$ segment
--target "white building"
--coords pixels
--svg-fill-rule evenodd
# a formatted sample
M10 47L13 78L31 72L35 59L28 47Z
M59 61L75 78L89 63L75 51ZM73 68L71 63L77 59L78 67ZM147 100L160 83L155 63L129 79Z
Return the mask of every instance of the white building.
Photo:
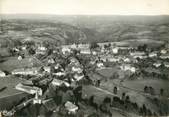
M74 77L75 80L78 81L84 78L84 75L82 74L75 74Z
M38 73L38 68L25 68L27 69L22 68L20 69L16 69L12 71L12 75L37 75Z
M51 70L50 66L45 66L44 68L44 72L45 71L49 73L51 72Z
M91 54L91 53L90 49L83 49L79 52L82 54Z
M45 51L47 50L47 48L43 46L38 46L38 50Z
M78 106L77 106L71 102L69 101L68 100L65 104L65 108L67 109L69 114L73 114L77 112L78 108Z
M92 51L93 56L94 55L97 55L97 52L96 51Z
M117 47L115 48L112 49L113 54L117 54L119 49Z
M132 61L128 58L123 58L123 61L127 63L130 63Z
M169 68L169 63L167 62L165 62L164 65L165 67Z
M23 59L22 56L18 56L18 60L22 60Z
M161 66L161 63L154 63L153 66L157 67L157 68Z
M150 58L157 57L157 53L153 52L148 54L150 55L149 56Z
M83 69L81 69L81 68L77 66L78 67L74 66L72 68L72 72L82 73Z
M0 69L0 77L5 77L7 75L2 71Z
M52 64L55 63L54 59L50 58L49 60L48 58L48 63Z
M67 82L62 80L56 79L55 78L52 82L52 85L55 86L62 86L63 84L68 87L71 85Z
M65 76L67 74L64 72L56 72L58 73L53 73L53 75L60 76Z
M64 54L69 53L71 53L71 49L66 47L63 47L62 50L63 55Z
M121 59L119 57L115 57L111 56L113 57L107 57L107 60L110 62L119 62Z
M22 50L26 50L26 46L22 46Z
M167 50L163 49L159 52L162 54L166 54L167 52Z
M165 54L166 55L161 55L160 58L163 59L169 59L169 55Z
M132 58L138 58L143 59L147 58L147 55L146 57L145 52L131 52L130 55L134 57Z
M43 55L47 52L42 50L37 49L36 52L36 54L41 54Z
M141 56L145 55L145 52L131 52L130 55L133 56Z
M96 64L98 68L103 68L104 66L103 62L99 62Z
M32 86L26 86L20 83L15 86L15 87L17 90L25 92L31 94L36 94L36 93L40 96L42 96L42 89L34 86L30 87Z
M121 66L120 65L120 69L124 71L127 71L128 70L134 73L136 72L136 68L131 66L132 65L125 64Z

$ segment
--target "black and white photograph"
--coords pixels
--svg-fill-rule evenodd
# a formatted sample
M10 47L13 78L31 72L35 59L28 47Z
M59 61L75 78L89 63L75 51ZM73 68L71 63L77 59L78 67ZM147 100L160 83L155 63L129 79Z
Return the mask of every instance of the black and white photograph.
M169 0L0 0L0 117L169 117Z

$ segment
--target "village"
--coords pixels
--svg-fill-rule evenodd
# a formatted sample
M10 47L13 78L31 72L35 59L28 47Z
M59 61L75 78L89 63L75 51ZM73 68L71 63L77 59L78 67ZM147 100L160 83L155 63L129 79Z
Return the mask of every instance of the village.
M2 97L0 97L0 104L1 116L7 117L14 116L28 116L28 113L36 117L46 116L69 117L97 117L108 116L106 117L118 116L122 117L126 116L130 117L143 116L166 116L169 112L168 100L169 96L168 86L169 80L169 75L167 71L169 70L169 47L167 43L155 41L150 45L158 45L154 47L150 47L148 41L150 40L144 40L145 43L136 42L138 46L132 46L131 42L112 42L98 43L94 42L89 44L75 43L77 44L55 46L49 42L43 42L36 43L30 39L26 39L16 44L18 45L7 49L10 54L8 64L10 63L10 57L12 57L12 63L16 64L14 68L10 65L7 69L5 62L0 72L1 83L0 94L12 92L10 94ZM14 79L15 83L11 83L8 85L2 83L13 81Z

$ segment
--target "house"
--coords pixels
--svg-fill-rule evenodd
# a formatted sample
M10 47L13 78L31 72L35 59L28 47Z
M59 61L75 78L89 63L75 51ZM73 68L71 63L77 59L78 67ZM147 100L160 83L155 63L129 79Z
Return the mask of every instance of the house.
M74 76L74 78L77 82L78 81L84 78L84 76L81 72L81 74L77 74L77 72Z
M55 63L55 60L53 58L49 58L48 61L49 64L51 64Z
M22 56L18 56L18 60L22 60L24 58Z
M7 75L2 71L0 69L0 77L5 77Z
M77 47L78 45L78 49L89 49L90 45L88 44L78 44Z
M107 60L110 62L119 62L120 60L120 58L118 57L109 56L108 58L107 56Z
M47 48L43 46L38 46L38 50L45 51L47 50Z
M99 61L96 63L96 64L98 68L103 68L104 66L103 62Z
M127 63L130 63L132 61L128 58L123 58L123 61Z
M157 62L158 63L154 63L153 66L157 67L157 68L161 66L161 63Z
M133 56L141 56L145 55L145 52L130 52L130 55Z
M76 49L77 49L78 45L74 44L73 44L69 46L71 47L69 48Z
M37 75L38 73L38 68L28 68L24 69L26 68L22 68L20 69L16 69L12 71L12 75Z
M65 76L67 74L64 72L56 72L58 73L53 73L53 75L60 76Z
M160 58L163 59L169 59L169 55L167 54L163 54L165 55L161 55Z
M32 94L39 94L37 95L42 96L42 89L34 86L27 86L20 83L16 85L15 88L20 91L26 92L26 93L34 95Z
M81 52L79 53L84 54L91 54L91 53L90 49L83 49L79 51Z
M112 50L113 54L117 54L119 49L120 48L115 47L117 48L113 48Z
M12 49L14 50L13 51L17 52L21 51L16 47Z
M26 46L22 46L22 50L26 50Z
M168 62L164 62L164 66L168 68L169 68L169 63Z
M150 58L157 57L157 53L155 52L151 52L153 53L149 53L149 55L148 55Z
M47 52L42 50L37 49L36 52L36 54L41 54L43 55Z
M55 78L52 82L52 85L56 86L60 86L64 85L68 87L71 85L67 82L62 80L56 79Z
M97 52L96 51L92 51L93 56L94 55L97 55Z
M142 59L147 58L147 55L146 57L145 52L131 52L130 55L134 57L132 58L138 58Z
M122 65L120 67L121 70L126 71L128 70L134 73L136 72L136 68L131 66L132 65L126 64Z
M75 114L77 112L78 108L78 106L77 106L71 102L69 101L68 100L65 104L65 107L69 114Z
M167 52L167 50L163 49L159 52L162 54L166 54Z
M78 66L73 66L72 68L72 72L82 73L83 69Z
M69 64L75 63L79 63L79 62L76 58L72 57L71 56L70 61L71 63Z
M51 72L51 67L49 66L45 66L44 68L44 72L45 71L49 73Z
M66 47L63 47L62 50L63 55L64 54L69 53L71 53L71 49Z

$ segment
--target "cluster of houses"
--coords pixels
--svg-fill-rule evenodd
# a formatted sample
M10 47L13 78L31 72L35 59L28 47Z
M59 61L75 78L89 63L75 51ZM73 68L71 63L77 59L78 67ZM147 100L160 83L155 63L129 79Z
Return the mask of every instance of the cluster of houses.
M60 48L63 55L69 54L73 52L73 50L79 50L77 51L81 54L92 56L90 57L95 56L94 60L91 61L92 64L97 64L95 65L99 68L104 68L104 62L110 62L123 64L125 65L120 66L120 69L126 71L126 70L130 70L131 72L135 72L136 70L136 68L131 65L134 63L138 63L138 58L141 59L152 58L156 58L159 56L159 58L164 60L169 58L168 52L166 49L162 49L159 51L155 51L147 53L143 51L138 51L136 47L127 47L117 46L113 44L108 44L110 45L109 48L105 48L105 45L108 43L98 43L99 47L100 48L95 49L91 49L90 46L90 44L78 44L66 45L62 45ZM71 69L74 74L74 78L79 80L83 78L84 77L82 73L83 68L79 64L77 60L75 60L71 59L71 61L70 65L67 66L71 67L69 66L73 67ZM17 69L13 71L12 72L13 75L19 74L30 75L34 75L38 74L38 69L36 68L32 68L30 69ZM44 55L48 49L42 44L37 44L36 50L36 54L40 54ZM63 68L62 70L56 73L52 73L57 76L62 76L66 74L66 71L63 71ZM49 73L51 72L51 67L49 66L45 66L43 70ZM50 64L55 64L55 63L54 59L50 58L49 58L47 62ZM158 67L162 64L156 63L152 64L156 67ZM20 55L19 57L18 55L18 60L22 60L23 57ZM166 63L165 61L165 66L168 67L167 61ZM15 48L14 48L18 53L19 49ZM55 69L57 69L57 65L56 64ZM23 46L23 49L27 47ZM3 77L3 75L5 74L1 73ZM160 52L160 57L159 54Z
M120 70L126 72L126 71L130 71L131 73L135 73L139 69L133 65L139 63L139 60L143 60L148 58L152 58L164 60L169 59L168 51L164 49L163 49L159 51L154 51L146 53L145 51L139 51L135 48L131 47L119 47L114 45L110 45L107 49L104 44L99 43L99 48L95 49L91 49L89 44L81 44L63 45L58 49L62 50L57 53L63 55L68 55L74 51L72 50L76 50L81 54L85 55L90 56L90 60L89 63L94 66L95 65L98 69L102 69L106 68L105 62L115 63L118 65ZM68 58L70 62L63 69L63 66L52 57L47 57L47 59L45 59L46 64L39 67L24 68L14 69L11 73L11 75L21 75L28 76L26 75L41 77L41 76L45 76L45 74L50 74L53 78L51 85L55 87L70 87L80 81L84 79L85 79L84 68L82 67L84 67L75 56L72 56ZM20 83L14 87L18 90L25 92L36 96L33 99L33 104L42 104L43 102L41 98L39 98L43 95L42 93L42 89L38 87L34 86L26 86ZM77 106L73 103L71 101L67 101L64 105L66 109L67 109L69 113L74 113L78 110L78 106ZM49 49L41 44L38 44L35 50L35 54L38 54L45 55L48 50ZM167 62L156 62L152 65L157 68L164 64L165 67L169 68L169 63ZM4 77L7 75L2 71L0 71L0 77ZM23 56L19 55L17 60L22 60ZM13 49L18 52L21 51L20 49L16 48ZM22 49L22 50L26 50L26 49L25 45ZM54 53L58 51L53 50L53 54ZM50 78L45 78L48 79Z

